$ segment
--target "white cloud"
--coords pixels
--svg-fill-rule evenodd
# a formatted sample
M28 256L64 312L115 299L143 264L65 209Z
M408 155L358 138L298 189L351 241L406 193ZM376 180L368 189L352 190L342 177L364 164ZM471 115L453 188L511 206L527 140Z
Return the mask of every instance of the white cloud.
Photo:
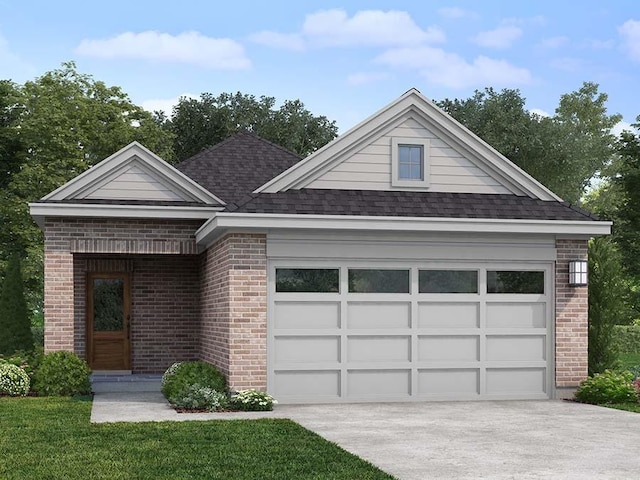
M628 20L617 29L622 39L622 43L623 47L628 53L632 60L640 62L640 21L634 20Z
M623 121L620 121L612 128L611 133L617 136L619 136L623 131L638 132L637 128L633 127L631 123Z
M306 16L300 32L290 34L267 31L259 32L248 37L254 42L278 48L294 50L301 50L311 47L336 47L377 46L388 47L417 45L427 43L437 43L445 41L445 33L437 27L429 27L425 30L418 26L407 12L399 11L366 10L357 12L351 17L342 8L315 12Z
M295 51L303 51L305 48L305 42L300 34L288 34L269 31L261 31L249 36L250 41L270 47Z
M483 47L494 48L509 48L513 43L515 41L521 37L523 32L521 28L513 25L505 25L492 30L480 32L474 37L472 39L475 43Z
M527 69L514 66L504 60L497 60L483 56L479 56L470 63L455 53L450 53L438 48L423 46L425 47L392 49L383 53L375 59L375 63L386 65L391 67L411 69L417 71L434 84L455 88L494 86L510 86L528 84L532 82L532 75Z
M467 17L470 18L475 18L478 16L477 13L457 7L442 7L437 10L437 13L441 16L445 18L454 19L458 19Z
M556 36L544 39L538 44L538 48L539 47L547 49L555 49L567 44L568 42L568 38L564 36Z
M535 108L534 108L529 111L532 114L539 115L537 116L544 117L551 117L551 115L546 111L541 109Z
M384 80L390 78L390 74L386 72L359 72L352 74L348 75L347 80L347 84L353 86L358 86L363 85L368 83L372 83Z
M610 39L606 40L590 39L592 40L587 40L584 44L585 47L594 49L599 50L604 50L612 48L615 44L614 40Z
M192 99L198 99L200 96L189 93L185 93L178 96L172 98L164 99L149 99L141 102L142 108L146 110L151 112L158 111L163 111L169 118L172 114L173 107L177 104L180 99L184 97Z
M86 39L82 40L75 52L81 55L110 59L120 58L191 64L207 68L230 70L245 69L251 67L251 62L245 55L243 46L235 41L227 38L213 38L204 36L197 32L185 32L175 35L153 31L147 31L139 33L126 32L111 38L94 40Z

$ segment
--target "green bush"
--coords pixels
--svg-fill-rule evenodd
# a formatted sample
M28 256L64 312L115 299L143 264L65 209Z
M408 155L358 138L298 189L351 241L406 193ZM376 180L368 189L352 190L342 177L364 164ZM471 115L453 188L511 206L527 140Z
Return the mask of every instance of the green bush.
M632 383L634 378L632 373L627 371L623 372L617 372L609 370L603 372L589 377L581 383L575 394L575 399L583 403L598 404L603 404L633 402L637 400L635 389Z
M208 387L198 384L187 386L178 396L169 398L170 403L177 407L188 409L215 411L227 408L229 403L227 394L220 392Z
M613 334L615 343L620 353L626 354L633 353L640 353L640 325L615 325L613 328Z
M24 287L21 269L21 261L19 255L15 254L10 257L7 267L6 274L0 293L0 336L0 354L10 355L19 350L32 350L34 345L27 306L24 293Z
M170 366L163 376L161 386L162 392L167 399L171 401L172 398L179 398L184 395L188 388L197 385L209 388L218 392L227 393L227 385L225 376L215 367L207 363L200 361L190 361L188 362L181 362Z
M18 351L11 355L5 356L0 355L0 360L14 365L19 367L26 372L30 380L31 386L33 386L35 379L35 375L44 354L42 347L37 347L32 351Z
M232 409L246 411L269 411L273 410L273 405L278 402L270 395L264 392L259 391L257 390L249 389L247 390L242 390L235 393L231 398L231 405Z
M10 363L0 361L0 395L21 396L25 396L30 390L30 382L29 377L26 372L19 367Z
M44 355L35 376L35 381L34 390L42 395L51 396L68 396L89 394L91 390L91 386L89 376L91 372L87 364L74 353L66 351L59 351Z

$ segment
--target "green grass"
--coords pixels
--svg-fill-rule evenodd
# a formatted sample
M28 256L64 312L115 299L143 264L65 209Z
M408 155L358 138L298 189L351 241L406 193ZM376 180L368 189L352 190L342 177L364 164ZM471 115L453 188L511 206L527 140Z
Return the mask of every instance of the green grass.
M289 420L266 419L256 420L99 424L89 424L91 401L65 398L12 398L2 397L0 403L0 478L8 480L32 478L45 479L207 479L393 479L389 475Z
M615 409L628 411L631 412L640 413L640 404L638 403L622 403L618 404L604 404L600 406L602 406Z

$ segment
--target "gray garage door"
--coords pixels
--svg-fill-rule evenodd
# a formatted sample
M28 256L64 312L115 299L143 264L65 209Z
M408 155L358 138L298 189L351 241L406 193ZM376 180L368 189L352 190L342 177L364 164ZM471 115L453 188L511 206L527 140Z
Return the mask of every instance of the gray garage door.
M282 403L490 399L549 399L552 367L551 328L551 266L547 264L470 264L390 265L330 263L298 264L274 262L270 267L270 302L268 328L268 389Z

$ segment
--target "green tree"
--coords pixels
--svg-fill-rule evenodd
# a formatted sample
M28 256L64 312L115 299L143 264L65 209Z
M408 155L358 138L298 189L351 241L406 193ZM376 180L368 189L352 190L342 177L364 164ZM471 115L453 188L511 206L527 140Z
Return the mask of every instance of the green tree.
M586 82L578 91L563 95L553 117L543 117L525 110L525 100L518 90L507 89L497 92L491 88L475 92L471 98L462 100L457 99L438 102L439 106L528 173L564 199L574 203L579 201L592 178L606 166L612 156L615 137L611 133L611 128L621 119L620 115L608 115L606 108L607 94L599 93L597 84Z
M30 217L28 203L39 199L132 141L137 140L167 160L173 160L172 134L158 124L158 118L132 103L127 95L118 87L110 87L88 75L79 73L73 63L65 63L61 67L15 88L8 96L11 100L3 112L10 112L12 133L18 141L18 153L19 167L11 166L6 186L0 192L0 259L7 259L8 252L17 251L23 256L28 303L31 310L42 309L42 233Z
M13 254L10 259L0 295L0 354L10 355L19 350L32 350L34 345L30 324L30 318L25 299L20 258L18 254Z
M16 128L18 118L20 111L20 104L18 100L19 93L16 85L9 81L4 80L0 80L0 190L6 188L14 172L17 171L20 165L20 159L21 147Z
M337 127L334 121L330 121L324 116L315 116L298 100L288 100L275 110L275 98L264 96L258 97L238 92L237 94L223 93L216 97L209 93L204 93L197 99L182 97L174 108L171 120L167 126L175 136L174 149L177 158L183 160L211 146L240 131L250 131L285 148L304 156L310 154L336 137Z
M624 300L627 294L623 277L623 271L619 253L610 238L605 237L591 239L589 246L589 297L588 358L589 374L599 373L614 366L617 354L613 340L613 326L629 315L627 314Z

